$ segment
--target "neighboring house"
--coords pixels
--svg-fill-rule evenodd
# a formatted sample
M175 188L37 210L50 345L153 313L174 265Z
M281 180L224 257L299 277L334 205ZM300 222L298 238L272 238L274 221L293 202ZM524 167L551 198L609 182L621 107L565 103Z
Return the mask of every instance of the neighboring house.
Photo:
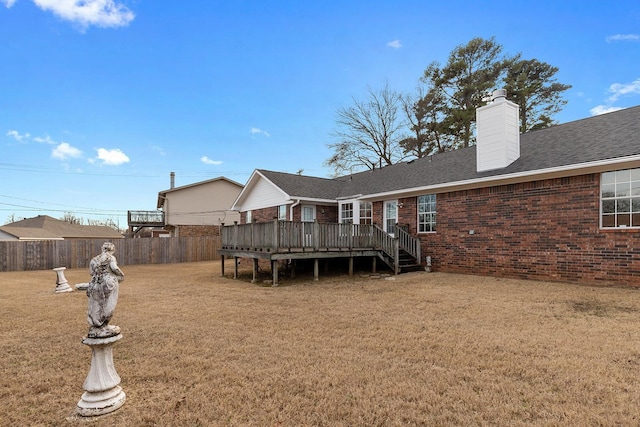
M640 106L518 135L518 106L505 98L504 91L495 91L493 102L477 110L477 145L335 179L316 178L262 170L255 170L232 207L241 212L243 223L274 220L333 222L344 224L373 224L393 236L399 233L396 224L419 240L421 249L416 252L422 265L429 262L435 271L596 283L622 283L640 286ZM226 256L254 256L251 252L231 251Z
M157 208L162 210L164 214L164 228L169 231L172 237L183 237L213 235L219 235L221 224L231 224L240 220L239 213L230 209L232 204L243 188L241 184L224 177L220 177L174 188L174 176L172 172L171 179L171 188L158 193Z
M88 239L103 239L108 240L125 238L122 234L113 228L105 226L93 226L72 224L44 215L43 215L14 222L0 227L0 240L20 241L49 240Z

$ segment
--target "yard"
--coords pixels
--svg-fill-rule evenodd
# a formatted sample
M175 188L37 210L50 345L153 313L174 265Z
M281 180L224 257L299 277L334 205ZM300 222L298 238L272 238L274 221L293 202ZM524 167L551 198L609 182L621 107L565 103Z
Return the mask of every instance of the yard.
M126 275L112 324L120 325L124 337L114 348L114 361L128 400L117 412L88 423L72 415L91 361L91 350L80 342L88 330L85 318L87 299L82 291L56 295L54 271L0 272L0 425L42 426L262 426L563 425L640 425L640 291L632 288L612 288L419 272L380 278L361 273L352 277L321 274L319 283L302 274L273 288L249 283L250 272L245 270L239 280L221 278L219 261L168 265L121 266ZM89 280L88 270L71 268L64 273L72 286Z

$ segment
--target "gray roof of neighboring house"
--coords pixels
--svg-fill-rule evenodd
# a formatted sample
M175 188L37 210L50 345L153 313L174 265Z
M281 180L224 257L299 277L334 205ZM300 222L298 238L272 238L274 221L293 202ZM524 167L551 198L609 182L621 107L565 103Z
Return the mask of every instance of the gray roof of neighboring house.
M435 155L335 179L316 178L276 172L260 171L289 195L334 199L362 194L375 194L449 183L555 168L629 156L640 155L640 106L639 106L542 129L520 135L520 157L506 168L482 172L476 172L476 146Z
M112 228L104 226L96 226L78 225L70 224L64 221L58 220L46 215L39 215L39 216L18 221L0 227L0 230L17 238L30 240L37 239L45 240L50 239L69 238L92 239L118 239L123 238L122 234Z

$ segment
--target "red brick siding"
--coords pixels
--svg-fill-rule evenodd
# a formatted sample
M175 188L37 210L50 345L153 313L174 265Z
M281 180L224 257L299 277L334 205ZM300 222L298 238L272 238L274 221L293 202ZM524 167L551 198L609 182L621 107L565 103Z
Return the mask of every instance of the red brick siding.
M318 205L316 208L316 218L319 223L336 223L338 219L338 212L336 206L326 206ZM269 207L252 211L252 222L264 222L273 221L277 216L277 207ZM293 208L293 221L301 221L301 205L298 205ZM241 223L246 223L246 212L241 212ZM290 220L290 205L287 205L287 220Z
M212 225L204 226L206 225L182 225L176 227L177 231L177 235L181 237L189 237L212 236L221 236L220 226Z
M421 234L423 256L431 255L434 269L440 271L535 279L548 279L587 283L621 283L640 286L640 230L599 230L599 173L575 177L554 179L441 194L437 194L437 233Z

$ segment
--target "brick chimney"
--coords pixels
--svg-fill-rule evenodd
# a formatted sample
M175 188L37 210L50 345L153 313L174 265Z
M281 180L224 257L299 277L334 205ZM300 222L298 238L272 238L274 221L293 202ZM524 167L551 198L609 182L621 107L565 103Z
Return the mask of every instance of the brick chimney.
M174 189L175 187L175 172L170 172L170 189Z
M493 92L490 104L476 109L477 172L486 171L505 168L519 158L520 154L519 127L519 106L506 99L506 90L502 89Z

